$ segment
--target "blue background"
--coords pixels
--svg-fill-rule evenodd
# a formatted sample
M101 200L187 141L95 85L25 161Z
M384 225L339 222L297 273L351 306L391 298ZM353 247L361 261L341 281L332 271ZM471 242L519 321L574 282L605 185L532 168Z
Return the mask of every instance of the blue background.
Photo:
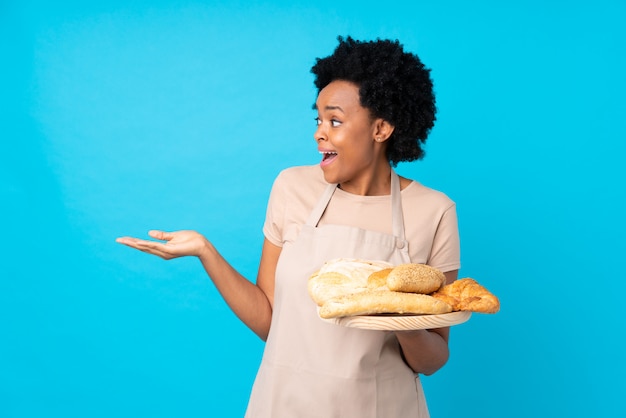
M265 206L272 180L286 166L318 163L313 136L315 93L309 71L315 58L331 54L339 34L361 39L397 38L432 69L440 110L422 162L399 165L398 172L446 193L457 202L462 242L462 275L475 277L501 298L502 309L497 315L477 315L452 330L450 363L433 376L422 378L433 417L622 416L625 387L623 298L624 294L624 201L626 8L625 1L419 2L316 1L305 7L277 1L237 2L146 1L58 2L0 1L0 188L2 219L0 252L0 417L241 417L263 348L262 343L230 313L196 259L165 262L114 243L119 235L145 236L149 229L196 229L205 234L240 271L253 280L260 253Z

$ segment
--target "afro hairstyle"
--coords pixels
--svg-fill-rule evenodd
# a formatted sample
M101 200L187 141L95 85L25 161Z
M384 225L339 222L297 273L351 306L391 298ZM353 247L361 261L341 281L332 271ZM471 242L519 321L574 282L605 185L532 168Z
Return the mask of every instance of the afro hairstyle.
M388 140L387 151L387 158L393 166L402 161L414 161L423 158L425 153L423 146L436 119L436 107L432 81L430 77L430 69L426 68L417 55L405 51L399 41L377 39L373 41L359 41L352 38L339 36L339 44L331 56L317 59L311 70L315 77L314 83L319 93L322 89L335 80L342 80L354 83L359 87L360 103L371 112L373 117L384 119L394 126L394 131Z

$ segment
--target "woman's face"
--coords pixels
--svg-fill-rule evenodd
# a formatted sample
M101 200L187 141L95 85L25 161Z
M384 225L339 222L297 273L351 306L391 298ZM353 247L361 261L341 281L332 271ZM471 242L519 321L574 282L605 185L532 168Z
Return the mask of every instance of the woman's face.
M322 160L320 164L327 182L340 184L344 190L356 186L354 193L367 194L367 185L372 183L381 166L389 167L385 154L383 142L376 142L376 136L380 120L373 119L368 109L360 105L359 90L356 84L341 80L332 82L319 92L316 104L318 115L317 122L318 126L314 136L318 144L318 149L322 156Z

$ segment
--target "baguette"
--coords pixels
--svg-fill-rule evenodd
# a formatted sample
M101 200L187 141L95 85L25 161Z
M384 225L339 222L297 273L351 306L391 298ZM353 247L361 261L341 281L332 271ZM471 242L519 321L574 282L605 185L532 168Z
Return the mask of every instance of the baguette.
M319 316L325 319L349 316L393 313L394 314L442 314L452 312L452 307L448 304L431 296L422 294L398 292L386 290L369 290L361 292L345 295L330 299L323 304L319 310Z

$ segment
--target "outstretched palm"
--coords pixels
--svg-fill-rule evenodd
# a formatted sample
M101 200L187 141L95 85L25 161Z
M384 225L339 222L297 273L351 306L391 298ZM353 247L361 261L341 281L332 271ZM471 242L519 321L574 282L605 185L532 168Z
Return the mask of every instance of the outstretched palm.
M116 240L117 242L150 254L155 255L167 260L185 256L199 256L202 249L206 243L206 239L196 231L184 230L173 232L167 232L155 230L149 232L150 237L164 242L146 240L130 237L121 237Z

